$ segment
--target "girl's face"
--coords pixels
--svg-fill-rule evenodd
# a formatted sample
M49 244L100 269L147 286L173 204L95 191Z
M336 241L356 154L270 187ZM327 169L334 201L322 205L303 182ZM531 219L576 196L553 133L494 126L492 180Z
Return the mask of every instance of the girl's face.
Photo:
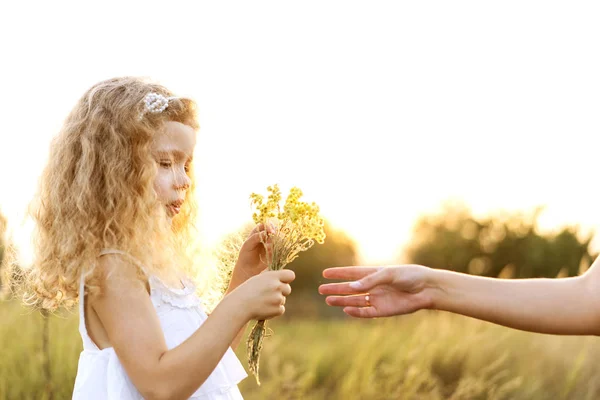
M154 141L152 151L158 167L158 171L154 184L154 188L160 202L166 209L167 215L171 219L179 212L191 183L188 173L196 142L196 137L194 129L187 125L177 122L170 121L165 123L165 129L157 134Z

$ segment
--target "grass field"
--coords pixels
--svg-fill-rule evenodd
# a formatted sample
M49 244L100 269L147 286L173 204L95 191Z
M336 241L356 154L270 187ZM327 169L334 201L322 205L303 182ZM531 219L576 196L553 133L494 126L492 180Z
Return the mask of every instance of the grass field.
M240 388L246 399L566 399L600 399L600 337L561 337L524 333L449 314L422 312L412 316L373 321L360 321L341 318L318 320L291 318L272 321L274 335L266 339L261 361L261 387L250 377L241 383ZM50 316L48 342L50 385L45 382L43 339L43 317L38 313L32 313L13 302L2 302L0 306L0 399L70 399L81 343L77 328L77 315ZM237 352L245 365L245 349L241 345Z

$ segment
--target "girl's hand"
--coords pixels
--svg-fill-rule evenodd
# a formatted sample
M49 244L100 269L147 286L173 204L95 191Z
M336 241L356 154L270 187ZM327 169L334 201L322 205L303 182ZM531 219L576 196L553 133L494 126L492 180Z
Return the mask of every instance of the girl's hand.
M285 304L286 298L291 292L291 286L289 285L295 278L294 271L284 269L276 271L265 271L249 279L234 290L230 295L236 297L240 302L240 306L245 307L248 314L248 319L265 320L282 315L285 311Z
M352 317L367 318L384 317L411 313L421 309L431 308L433 304L431 293L432 289L428 282L431 269L418 265L404 265L389 267L344 267L327 269L323 271L323 277L331 279L356 280L353 282L333 283L321 285L319 289L320 294L332 295L326 298L327 305L344 307L343 311Z
M270 235L275 233L275 228L271 225L267 225L260 223L252 230L240 250L234 273L238 271L242 272L246 279L259 273L267 268L272 258L272 241Z

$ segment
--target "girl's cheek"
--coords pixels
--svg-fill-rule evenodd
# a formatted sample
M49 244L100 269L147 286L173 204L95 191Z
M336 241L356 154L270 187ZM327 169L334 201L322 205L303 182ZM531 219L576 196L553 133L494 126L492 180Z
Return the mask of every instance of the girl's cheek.
M165 176L159 172L154 183L154 188L157 194L157 195L160 199L164 199L165 195L167 191L167 180Z

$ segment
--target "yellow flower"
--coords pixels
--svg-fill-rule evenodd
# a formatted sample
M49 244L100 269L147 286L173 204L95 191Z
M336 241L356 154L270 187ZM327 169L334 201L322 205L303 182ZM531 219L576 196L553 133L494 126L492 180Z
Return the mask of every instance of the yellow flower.
M268 269L273 270L281 269L298 257L299 253L309 249L316 242L321 244L325 241L324 220L319 213L320 209L314 202L309 204L300 200L303 194L299 188L292 186L282 209L281 205L281 192L277 183L275 185L266 187L268 194L265 202L264 196L254 193L250 195L251 204L255 210L252 215L255 223L272 223L275 227L275 233L271 236L272 244L272 256ZM258 382L258 371L259 357L266 329L265 321L258 321L252 330L247 342L248 348L248 357L250 371L254 374Z

